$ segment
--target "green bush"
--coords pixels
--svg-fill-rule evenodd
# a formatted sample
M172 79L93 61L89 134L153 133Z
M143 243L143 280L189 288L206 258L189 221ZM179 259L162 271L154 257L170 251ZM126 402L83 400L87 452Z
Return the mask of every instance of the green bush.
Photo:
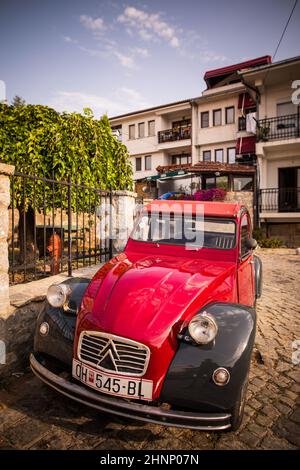
M267 237L266 238L266 233L265 229L260 227L253 230L253 238L257 239L258 245L262 248L279 248L284 246L282 240L277 238Z

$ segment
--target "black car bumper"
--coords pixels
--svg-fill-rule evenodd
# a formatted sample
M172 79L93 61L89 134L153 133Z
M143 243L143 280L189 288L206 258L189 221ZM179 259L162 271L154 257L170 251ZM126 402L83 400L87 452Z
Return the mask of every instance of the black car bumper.
M106 412L124 417L153 423L162 425L179 427L207 431L212 431L225 430L231 428L231 415L228 413L199 413L191 411L181 411L164 409L158 406L151 406L133 402L118 398L113 398L103 394L94 392L79 384L72 382L71 375L69 380L52 371L50 367L45 367L40 361L37 355L31 354L30 359L31 368L35 375L55 390L76 401L91 407L102 412Z

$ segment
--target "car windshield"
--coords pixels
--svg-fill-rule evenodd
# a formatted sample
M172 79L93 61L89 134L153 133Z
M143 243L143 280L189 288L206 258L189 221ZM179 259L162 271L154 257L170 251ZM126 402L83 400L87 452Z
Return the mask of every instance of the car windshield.
M232 249L235 245L236 224L233 220L216 218L198 218L193 215L182 215L158 213L143 213L138 220L131 235L131 239L137 241L158 243L161 244L184 245L189 249L201 248L224 249Z

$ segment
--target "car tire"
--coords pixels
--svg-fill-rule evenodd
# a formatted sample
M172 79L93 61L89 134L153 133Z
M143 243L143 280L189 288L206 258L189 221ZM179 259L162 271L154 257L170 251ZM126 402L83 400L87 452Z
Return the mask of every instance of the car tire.
M240 390L239 398L234 406L231 411L231 431L237 431L240 426L242 422L244 413L244 410L246 399L248 384L248 375L246 379Z

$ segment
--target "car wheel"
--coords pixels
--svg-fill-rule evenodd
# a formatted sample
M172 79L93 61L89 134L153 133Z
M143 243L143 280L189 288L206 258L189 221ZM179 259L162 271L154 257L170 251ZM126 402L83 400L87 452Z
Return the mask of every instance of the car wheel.
M247 377L241 389L240 393L239 398L234 406L231 411L232 416L231 419L231 431L236 431L240 426L242 422L244 413L244 409L246 400L247 389L248 385L248 377Z

